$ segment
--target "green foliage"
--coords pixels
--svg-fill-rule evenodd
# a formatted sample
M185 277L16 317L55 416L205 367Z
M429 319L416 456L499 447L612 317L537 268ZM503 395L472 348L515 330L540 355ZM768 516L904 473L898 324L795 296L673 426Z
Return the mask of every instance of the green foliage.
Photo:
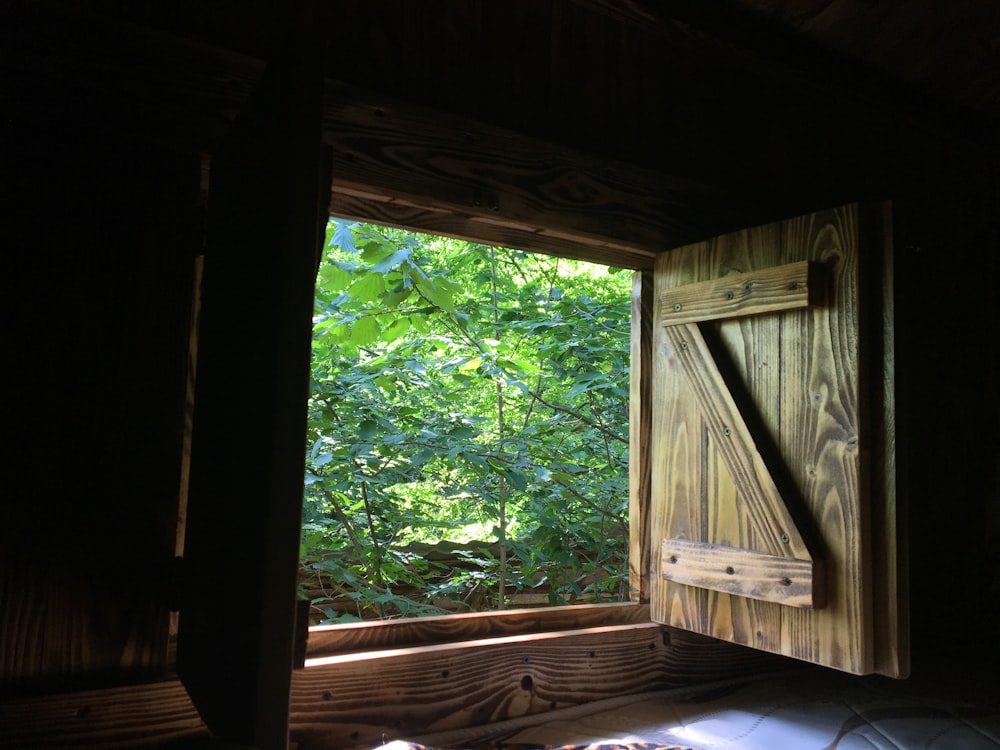
M510 592L545 586L553 603L614 600L627 596L628 502L627 467L629 276L578 262L366 225L331 220L316 289L302 560L330 590L316 602L332 621L350 600L357 616L413 615L444 611L438 606L503 607ZM471 545L479 537L482 543L466 550L460 567L446 566L411 551L414 543L448 540Z

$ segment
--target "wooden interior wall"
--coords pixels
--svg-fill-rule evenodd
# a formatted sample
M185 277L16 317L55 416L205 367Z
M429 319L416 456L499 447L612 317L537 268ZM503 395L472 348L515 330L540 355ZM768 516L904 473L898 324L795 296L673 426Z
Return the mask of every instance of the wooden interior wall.
M117 683L159 676L166 667L167 617L172 581L191 278L199 165L194 155L161 151L120 131L80 119L68 130L21 110L10 122L2 144L7 198L0 317L5 358L1 424L4 435L0 537L0 688L3 693Z
M420 104L460 118L468 118L582 152L637 165L691 181L691 189L719 190L715 199L719 220L713 234L858 200L885 198L893 160L899 152L895 129L900 119L913 120L913 111L900 115L874 95L859 96L850 82L818 83L808 75L743 44L745 39L720 38L683 23L660 22L632 23L600 10L616 4L592 0L513 0L501 3L440 0L430 3L407 0L346 0L331 14L328 77L385 97ZM275 43L267 20L273 16L274 3L219 0L210 12L187 10L173 3L152 7L115 0L87 0L86 4L109 14L266 60Z
M960 140L928 140L911 165L905 200L898 203L896 234L896 288L897 460L899 468L899 495L908 501L911 615L915 651L945 647L955 638L993 650L1000 627L1000 435L996 429L1000 414L1000 296L996 290L1000 271L1000 154L973 148Z
M892 197L897 202L897 423L900 495L908 498L913 632L916 646L933 647L958 637L988 642L1000 628L1000 464L996 280L1000 274L1000 158L979 127L926 128L905 117L848 106L846 99L764 65L740 65L742 53L712 41L699 51L686 36L650 38L629 27L587 25L578 2L465 3L451 0L450 10L402 1L344 3L331 69L343 80L473 118L597 155L625 159L728 190L727 216L759 222L851 200ZM119 683L158 676L163 668L182 426L191 264L197 228L198 159L193 151L153 144L128 116L141 97L95 108L85 80L81 93L26 86L12 94L40 116L14 119L2 145L9 199L3 291L4 393L3 515L0 519L0 686L7 694ZM253 53L240 19L257 28L252 14L232 13L232 28L207 24L199 34L238 37L233 48ZM161 124L156 140L190 143L183 127L172 133Z

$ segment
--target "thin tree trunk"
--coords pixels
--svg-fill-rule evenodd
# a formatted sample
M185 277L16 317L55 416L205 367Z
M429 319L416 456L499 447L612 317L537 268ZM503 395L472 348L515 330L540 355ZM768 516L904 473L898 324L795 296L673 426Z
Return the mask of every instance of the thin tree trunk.
M507 569L507 530L506 503L510 488L502 475L499 482L498 503L498 535L500 543L498 581L498 609L505 609ZM491 279L493 303L494 336L498 341L501 335L498 305L496 249L491 246L490 250L491 268ZM505 443L505 423L503 383L499 378L496 382L498 425L498 453L502 455Z

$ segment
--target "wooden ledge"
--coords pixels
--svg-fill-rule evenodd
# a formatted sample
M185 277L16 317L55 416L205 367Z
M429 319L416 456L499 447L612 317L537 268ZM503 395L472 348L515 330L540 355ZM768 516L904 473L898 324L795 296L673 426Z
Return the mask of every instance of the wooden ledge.
M632 603L615 603L458 614L390 621L368 621L348 624L313 626L309 630L305 659L355 652L402 648L551 631L573 630L613 625L649 623L649 605Z

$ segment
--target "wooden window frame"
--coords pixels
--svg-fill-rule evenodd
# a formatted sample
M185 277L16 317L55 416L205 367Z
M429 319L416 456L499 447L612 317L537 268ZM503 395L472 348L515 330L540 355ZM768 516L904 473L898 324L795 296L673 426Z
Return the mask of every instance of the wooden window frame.
M447 615L408 621L311 626L305 653L307 666L339 654L547 632L650 623L648 606L652 548L648 527L650 501L649 458L652 286L652 266L657 252L713 232L704 210L690 211L690 224L678 225L667 205L685 201L689 185L659 173L578 153L531 138L408 103L394 102L341 83L327 81L324 140L333 150L330 216L626 268L633 271L631 327L630 442L630 578L632 602Z
M651 499L650 488L649 429L651 418L649 391L651 356L652 275L648 271L633 269L630 327L629 472L629 601L465 613L387 621L375 621L309 626L307 643L299 649L305 660L297 666L312 667L330 663L334 657L366 651L370 652L544 633L554 633L600 627L623 627L651 624L648 602L651 547L648 526ZM330 210L331 216L387 225L385 206L377 203L378 219L364 209L365 202L333 193ZM584 248L571 253L560 247L547 252L521 242L505 244L531 252L608 264L605 258ZM409 230L440 235L441 213L434 212L434 221L417 223L405 216L389 225ZM495 241L495 233L486 230L482 234L462 233L461 239L484 243ZM544 235L539 231L526 234L526 240ZM512 227L519 234L524 227Z

